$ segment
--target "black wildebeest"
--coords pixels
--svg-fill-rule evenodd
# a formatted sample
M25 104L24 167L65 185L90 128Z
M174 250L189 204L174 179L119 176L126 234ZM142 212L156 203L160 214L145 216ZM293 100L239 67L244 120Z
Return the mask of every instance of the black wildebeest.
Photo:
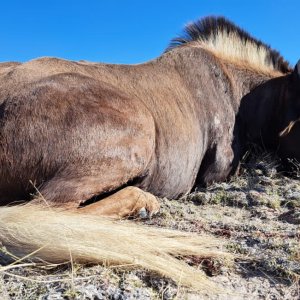
M190 192L193 187L225 179L235 172L249 142L263 142L266 148L277 151L283 158L292 157L300 160L300 149L297 143L299 133L300 101L300 63L293 71L279 53L251 36L224 18L209 17L187 26L183 35L173 40L168 49L157 59L138 65L118 65L70 61L54 58L40 58L24 63L5 63L0 65L0 201L4 205L23 200L29 200L33 193L32 206L2 208L2 229L17 215L25 228L24 220L31 215L47 224L52 223L36 205L43 200L53 209L62 208L69 211L59 212L60 216L79 218L84 215L95 215L121 217L146 209L150 214L160 209L156 196L177 198ZM62 251L58 246L55 253L44 250L45 257L55 260ZM41 245L38 241L32 242L28 236L20 243L31 249L27 244ZM1 238L4 244L10 244L7 230L3 229ZM51 230L44 234L49 237Z

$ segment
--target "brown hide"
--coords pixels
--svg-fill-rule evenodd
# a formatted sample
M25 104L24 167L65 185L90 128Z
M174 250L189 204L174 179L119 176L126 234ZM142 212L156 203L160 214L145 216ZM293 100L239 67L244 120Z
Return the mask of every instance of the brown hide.
M241 99L260 84L281 74L275 71L264 72L241 62L234 62L205 48L186 45L175 48L155 60L139 65L115 65L69 61L53 58L41 58L22 64L13 63L0 65L0 198L1 204L30 198L35 186L50 203L73 207L97 195L116 190L128 184L135 185L156 195L176 198L191 191L194 185L225 179L236 169L244 148L243 135L236 117L239 113Z
M40 189L46 199L58 201L76 199L80 202L107 191L115 189L128 182L137 178L141 187L160 196L176 197L190 191L195 181L204 154L210 148L216 148L214 156L218 156L219 144L231 145L228 133L232 132L234 113L230 96L222 97L220 91L228 85L228 95L232 94L229 81L224 75L208 78L212 66L219 68L219 74L223 73L212 55L202 50L186 50L165 54L162 58L144 65L124 66L97 64L83 64L48 58L39 59L18 66L2 74L0 80L1 145L0 160L1 164L0 185L0 196L2 200L15 200L25 198L32 189L31 180ZM195 68L196 60L206 60L201 69ZM228 147L229 160L233 156ZM229 126L216 126L226 122Z

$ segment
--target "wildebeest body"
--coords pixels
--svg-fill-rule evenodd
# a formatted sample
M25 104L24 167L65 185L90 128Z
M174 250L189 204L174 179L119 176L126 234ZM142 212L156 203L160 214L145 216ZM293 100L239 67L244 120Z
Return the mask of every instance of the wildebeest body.
M236 169L245 145L239 140L244 138L237 119L241 99L253 89L265 81L283 74L278 71L265 72L225 59L204 47L190 47L178 47L167 52L157 59L141 65L115 65L67 61L54 58L42 58L22 64L3 65L0 74L0 164L0 199L2 204L28 198L35 186L49 202L75 207L96 195L115 190L130 183L156 195L176 198L189 192L196 185L225 179Z
M186 233L154 228L142 229L127 222L120 224L100 217L122 218L129 215L148 216L158 211L159 203L155 196L179 197L191 191L193 187L223 180L236 171L249 143L257 143L269 150L275 151L284 159L300 159L300 148L297 141L300 134L300 61L293 71L277 51L250 36L230 22L222 18L207 18L187 26L184 35L175 39L165 53L155 60L139 65L115 65L69 61L53 58L42 58L23 63L0 63L0 205L33 199L28 205L0 207L0 243L17 257L37 256L44 261L56 263L71 261L109 264L138 265L172 278L183 284L203 290L203 277L182 261L169 256L183 257L198 256L207 258L216 255L210 251L220 242L207 236L198 237ZM41 205L41 201L52 209Z
M1 75L1 111L2 115L1 130L2 137L1 170L1 198L7 199L13 190L16 194L16 198L25 196L24 191L33 190L29 180L46 190L45 197L56 198L60 192L59 199L67 199L67 194L80 193L83 186L88 186L87 194L79 198L89 198L96 194L113 189L141 176L140 186L160 196L176 197L187 192L192 188L204 154L212 142L216 142L224 134L218 131L215 124L209 121L225 123L231 113L232 123L226 129L231 132L234 119L234 110L229 97L214 104L220 89L228 88L228 94L232 93L230 86L225 87L222 76L217 77L208 87L205 82L210 71L205 63L197 79L188 80L197 74L190 72L197 56L190 58L190 66L186 62L176 65L173 53L161 59L144 65L130 66L91 65L46 58L33 61L19 66ZM200 55L199 59L203 62L202 56L212 60L206 52ZM211 100L202 98L208 93L212 95Z

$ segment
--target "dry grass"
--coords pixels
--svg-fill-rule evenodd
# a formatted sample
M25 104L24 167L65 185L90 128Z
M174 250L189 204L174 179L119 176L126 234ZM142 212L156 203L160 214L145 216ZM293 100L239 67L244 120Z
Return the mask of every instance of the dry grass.
M64 254L70 262L70 249L75 262L58 266L41 263L20 260L10 265L3 265L0 274L0 299L62 299L154 299L265 299L299 299L300 291L299 285L300 267L299 255L300 219L300 186L298 180L285 176L276 170L277 163L272 156L248 157L239 176L226 183L215 184L178 201L161 198L161 212L151 220L135 222L141 224L137 227L128 221L112 222L119 226L109 232L110 221L103 220L103 227L97 218L93 219L83 216L81 222L75 224L74 218L71 226L67 224L73 216L51 222L51 230L67 232L57 237L64 245ZM111 239L106 249L110 256L100 265L90 266L79 264L82 252L87 255L101 244L100 239L86 244L84 239L104 233L109 234ZM35 219L28 210L25 223L33 227L40 223L42 227L31 230L50 230L44 226L53 217L41 211ZM196 292L186 288L181 272L183 264L188 280L197 281L197 275L200 281L196 283L198 288L202 285L205 289ZM235 256L235 264L229 264L217 253L210 257L216 247L223 251L222 246ZM80 253L73 252L66 242L73 244L72 234L80 235L83 245L79 242ZM123 266L116 265L112 255L114 251L125 260ZM169 259L176 264L176 268L167 266L170 274L161 269L161 263L165 264ZM35 250L50 243L45 236L36 242ZM90 234L79 225L87 223L93 228ZM225 289L232 294L221 296L215 291ZM213 281L214 285L208 297L206 292ZM203 244L202 236L209 237L208 243ZM2 217L0 211L0 224L7 223ZM124 247L131 250L120 255ZM29 247L21 256L33 250ZM13 230L23 230L16 226L12 226ZM147 254L152 260L143 260ZM204 276L203 271L209 278L209 284ZM103 258L98 252L96 259ZM154 269L147 264L155 263ZM57 245L48 245L54 250ZM176 282L168 279L169 274ZM19 260L15 256L12 261ZM115 242L115 248L110 247ZM112 235L118 240L113 240Z
M67 261L85 263L102 263L108 266L119 265L130 268L137 267L152 271L173 279L178 283L195 289L209 292L213 286L202 272L191 267L178 257L193 256L204 258L213 257L224 257L229 259L231 255L223 253L220 249L224 241L205 234L199 235L172 230L139 225L126 221L118 222L96 217L63 211L55 211L48 208L29 205L0 208L0 239L5 247L17 257L37 257L41 260L53 263L62 263ZM13 265L20 263L25 259L18 259Z

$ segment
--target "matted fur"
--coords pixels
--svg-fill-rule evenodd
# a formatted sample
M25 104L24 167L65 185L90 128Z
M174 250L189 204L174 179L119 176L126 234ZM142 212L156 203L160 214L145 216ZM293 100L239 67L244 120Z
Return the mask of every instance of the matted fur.
M245 62L259 69L264 69L278 71L285 73L292 71L288 62L284 60L280 53L272 48L249 34L228 20L223 17L207 17L189 24L185 28L184 33L179 37L173 39L166 51L169 51L179 46L186 45L200 47L202 47L211 51L224 58L237 61Z
M137 225L128 221L119 222L97 217L31 205L22 206L6 207L0 208L0 240L9 250L21 257L40 249L34 256L44 260L59 263L71 260L79 262L86 262L103 263L108 266L115 265L121 265L138 266L161 274L169 277L184 285L207 292L211 284L203 274L173 256L183 256L194 255L205 258L210 257L226 257L230 259L230 255L217 250L222 246L222 241L207 235L199 235L170 230Z

